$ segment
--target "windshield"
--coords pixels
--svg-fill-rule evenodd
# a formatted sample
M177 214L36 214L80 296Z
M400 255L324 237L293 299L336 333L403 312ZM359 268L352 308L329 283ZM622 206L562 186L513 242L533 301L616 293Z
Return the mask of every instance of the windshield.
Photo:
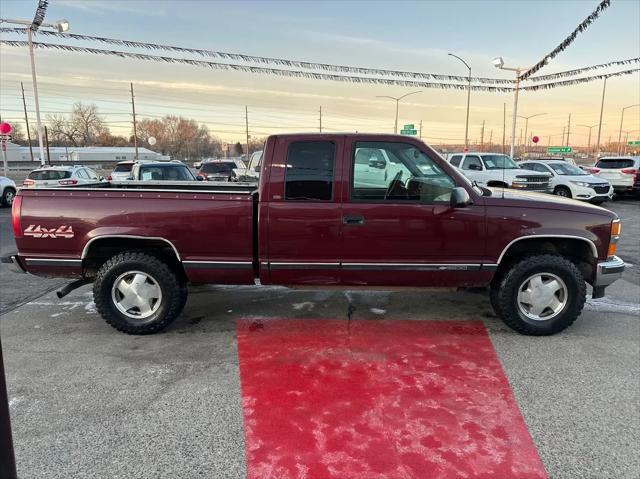
M616 169L631 168L635 165L632 159L618 158L612 158L610 159L603 159L599 160L595 166L602 169Z
M556 174L560 175L577 176L581 176L589 174L585 172L578 167L568 163L554 163L549 165L553 169Z
M51 180L57 180L66 179L71 177L71 172L62 170L37 170L39 171L34 171L29 174L27 178L38 181Z
M487 170L510 169L519 169L519 167L512 159L505 155L482 155L482 159L484 163Z
M200 171L204 173L224 173L226 174L231 172L236 167L235 163L231 162L214 162L208 163L203 164Z
M144 166L140 168L140 180L147 181L195 181L195 178L188 168L183 165L163 165L161 166Z
M133 164L129 163L130 164L120 164L115 166L113 170L113 172L117 173L124 172L130 172L132 168Z

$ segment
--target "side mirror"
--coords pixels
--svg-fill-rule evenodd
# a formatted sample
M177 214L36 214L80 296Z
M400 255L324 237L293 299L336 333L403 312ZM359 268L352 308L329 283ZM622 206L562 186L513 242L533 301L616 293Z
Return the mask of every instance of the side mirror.
M100 176L99 179L100 182L105 181L105 180L104 176Z
M457 187L452 190L451 194L450 203L452 208L462 208L467 206L471 204L471 199L468 193L463 187Z
M258 173L259 173L261 169L261 165L256 165L254 169L255 172Z
M197 181L204 181L204 177L200 175L197 175L196 178Z
M369 160L369 166L375 168L381 169L385 169L386 167L386 160L382 159L377 159L373 158Z
M482 167L480 165L476 164L470 164L468 167L469 170L478 171L482 171Z

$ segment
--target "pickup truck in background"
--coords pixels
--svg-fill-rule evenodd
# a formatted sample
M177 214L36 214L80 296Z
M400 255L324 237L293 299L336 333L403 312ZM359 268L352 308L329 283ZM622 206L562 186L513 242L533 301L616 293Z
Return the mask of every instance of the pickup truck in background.
M474 152L455 154L450 157L450 163L459 169L467 177L481 186L509 188L546 193L552 193L550 182L552 176L548 173L542 173L524 168L522 168L507 155L496 153Z
M607 286L621 276L625 265L614 253L621 226L616 214L601 208L554 196L507 189L494 190L474 185L434 150L417 139L393 135L345 134L293 134L270 136L265 143L259 183L156 182L150 181L106 182L92 187L20 190L14 201L12 220L18 253L2 259L20 270L38 275L76 278L57 294L61 297L82 284L92 282L96 308L109 324L129 334L147 334L162 330L178 317L186 303L189 283L285 285L312 288L489 287L491 303L502 321L521 334L546 335L557 333L572 324L580 314L586 299L586 283L593 285L593 297L602 297ZM369 167L372 156L387 173L374 182L359 178L365 172L355 164L364 159Z

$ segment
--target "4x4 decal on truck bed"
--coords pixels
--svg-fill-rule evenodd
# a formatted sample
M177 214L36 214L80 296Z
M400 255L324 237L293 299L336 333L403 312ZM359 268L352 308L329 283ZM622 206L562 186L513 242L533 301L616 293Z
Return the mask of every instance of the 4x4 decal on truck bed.
M63 225L56 228L47 228L40 226L31 225L26 229L24 231L24 236L31 236L35 238L73 238L74 234L72 226Z

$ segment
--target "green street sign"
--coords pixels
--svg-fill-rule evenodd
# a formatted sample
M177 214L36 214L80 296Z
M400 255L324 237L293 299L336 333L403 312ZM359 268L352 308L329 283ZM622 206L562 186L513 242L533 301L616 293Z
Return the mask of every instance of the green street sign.
M402 129L400 132L401 134L406 135L417 135L417 130L413 129Z
M408 124L404 125L403 129L406 130L413 130L415 129L415 125L413 124Z
M571 153L572 151L572 147L548 147L547 149L547 153Z
M640 141L628 141L628 145L640 145Z

